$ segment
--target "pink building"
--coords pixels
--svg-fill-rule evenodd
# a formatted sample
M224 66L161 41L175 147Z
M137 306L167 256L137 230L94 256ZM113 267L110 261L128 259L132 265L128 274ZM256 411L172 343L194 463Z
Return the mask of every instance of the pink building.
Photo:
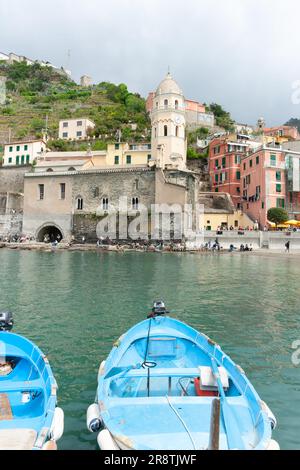
M196 101L190 100L185 100L186 110L187 111L191 111L199 113L204 113L206 112L205 105L202 104Z
M287 208L286 166L285 161L286 152L280 149L274 148L262 147L253 153L243 158L241 166L241 183L242 203L243 209L249 217L258 222L261 228L267 224L267 210L274 207Z

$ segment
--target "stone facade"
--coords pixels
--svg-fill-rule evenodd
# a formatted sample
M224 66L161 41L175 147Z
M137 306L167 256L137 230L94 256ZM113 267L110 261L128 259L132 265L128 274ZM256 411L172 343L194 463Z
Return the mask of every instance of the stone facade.
M24 224L24 233L33 237L38 238L41 230L46 226L52 226L59 229L64 239L69 240L73 235L77 238L84 235L87 239L96 240L96 224L107 213L103 208L103 200L110 206L119 208L119 197L127 197L130 207L133 198L138 198L138 203L143 205L150 209L155 200L155 171L147 167L143 168L95 170L87 171L62 173L26 174L25 181ZM39 199L39 188L43 184L43 199ZM61 185L64 185L64 199L60 198Z
M28 173L29 169L28 167L8 168L0 167L0 193L12 192L17 193L24 193L24 177L25 173Z
M22 231L23 209L23 194L7 192L3 193L0 192L0 238L7 237L11 236L20 235Z
M76 240L84 236L88 240L93 241L97 240L96 229L97 223L105 217L107 212L103 208L103 200L108 199L108 205L117 208L119 207L119 197L127 198L129 208L132 207L132 198L138 198L138 202L150 210L151 205L155 203L155 171L146 167L142 169L97 171L93 173L81 174L77 174L73 181L73 201L74 205L73 224L73 228L72 232ZM83 201L83 209L79 211L75 203L81 197Z

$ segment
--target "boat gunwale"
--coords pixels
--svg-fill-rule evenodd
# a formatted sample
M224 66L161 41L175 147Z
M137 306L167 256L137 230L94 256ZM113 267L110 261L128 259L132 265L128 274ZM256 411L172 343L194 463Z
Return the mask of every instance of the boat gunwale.
M258 394L243 370L221 349L220 345L211 340L207 335L199 331L182 321L168 316L162 317L154 317L154 319L159 318L164 318L180 328L184 327L188 331L185 333L175 328L168 325L161 331L162 336L173 336L191 341L203 351L209 357L215 359L218 365L225 368L234 384L237 388L240 394L246 401L248 405L248 409L252 417L253 427L256 431L261 419L264 421L261 424L262 428L255 449L265 449L268 445L272 437L271 425L266 412L262 407L260 398ZM150 321L146 319L133 326L126 332L122 334L111 350L105 362L105 370L104 374L98 377L98 387L97 392L98 402L104 405L105 409L103 416L104 424L108 415L109 405L108 401L114 399L108 395L108 389L113 377L105 379L105 375L114 367L118 366L124 354L135 341L147 338L148 329L146 326ZM159 335L159 326L153 335L154 337ZM138 332L144 326L146 327L144 331ZM135 399L148 397L132 397ZM126 379L126 373L121 377ZM126 396L119 399L126 400ZM256 410L253 409L256 404ZM133 333L137 330L136 334Z

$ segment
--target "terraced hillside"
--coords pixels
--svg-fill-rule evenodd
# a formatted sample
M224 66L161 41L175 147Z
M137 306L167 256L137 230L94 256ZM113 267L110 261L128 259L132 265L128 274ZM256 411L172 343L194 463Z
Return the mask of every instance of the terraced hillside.
M123 140L131 141L139 141L150 140L150 122L145 107L145 100L137 94L130 93L124 84L116 85L107 82L103 82L88 88L84 88L78 85L62 72L59 73L48 67L43 67L38 64L30 65L23 63L16 63L10 65L0 61L0 76L6 77L6 103L0 107L0 145L8 141L9 135L11 139L40 138L47 127L49 137L53 140L48 144L54 148L65 150L75 148L86 147L86 143L72 143L57 141L58 131L58 123L59 119L86 117L92 119L96 124L96 128L91 134L93 148L103 148L106 141L114 139L117 131L121 129Z

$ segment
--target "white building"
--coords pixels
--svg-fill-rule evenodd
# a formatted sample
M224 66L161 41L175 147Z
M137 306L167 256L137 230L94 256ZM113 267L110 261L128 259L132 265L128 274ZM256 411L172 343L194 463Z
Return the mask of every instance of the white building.
M247 124L240 123L236 123L234 126L237 133L242 133L253 134L253 133L255 130L255 126L251 126Z
M156 166L163 169L178 169L182 170L186 169L186 155L187 151L186 134L185 99L181 90L175 80L171 76L169 72L157 89L154 96L151 114L152 132L152 139L151 143L152 151L152 160L156 161Z
M8 55L4 53L0 52L0 61L8 61L9 59L9 55Z
M88 119L77 118L79 119L63 120L59 121L59 138L66 140L83 140L87 138L88 134L88 130L95 128L95 123Z
M80 80L80 85L83 87L88 87L92 86L92 79L91 77L87 75L83 75Z
M4 149L3 166L10 166L27 165L31 164L40 157L42 153L46 151L46 143L42 140L33 140L35 141L30 141L14 142L5 144Z

